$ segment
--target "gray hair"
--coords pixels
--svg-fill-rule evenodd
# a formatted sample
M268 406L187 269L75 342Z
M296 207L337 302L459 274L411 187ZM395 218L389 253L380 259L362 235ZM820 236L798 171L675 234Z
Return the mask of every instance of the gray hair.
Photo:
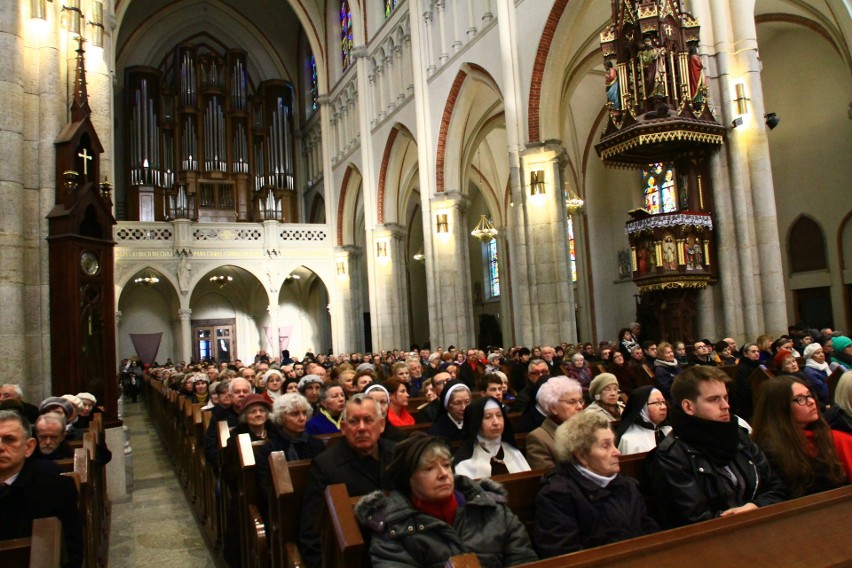
M555 436L555 452L558 459L562 462L574 461L574 454L586 455L596 440L596 434L599 429L611 429L609 421L599 412L582 412L573 416L557 428Z
M342 385L335 381L335 382L326 383L322 384L319 395L319 401L323 402L327 399L329 391L333 388L341 388L342 390Z
M64 414L60 415L56 413L47 413L39 416L34 425L37 431L37 426L41 423L48 423L52 422L60 425L62 433L64 434L67 422Z
M296 393L286 393L276 399L273 405L273 421L279 424L283 423L283 415L302 410L306 411L309 420L313 413L313 408L303 395Z
M581 359L585 361L585 356L584 358L583 354L578 352L579 353L575 353L571 358L572 362L576 361L577 359Z
M0 410L0 423L10 421L18 422L24 432L25 439L33 438L32 427L26 418L14 410Z
M238 377L233 379L228 382L228 392L229 394L233 394L234 385L239 381L244 381L249 385L250 391L252 388L252 386L250 381L249 380L242 377Z
M4 388L9 387L13 388L18 398L21 399L23 398L23 392L21 388L18 384L14 384L8 383L1 386Z
M532 370L533 366L535 366L543 364L547 365L546 361L540 358L535 358L537 359L531 359L528 364L527 370L530 371Z
M375 417L377 421L383 419L379 405L367 394L359 393L352 396L347 402L341 415L340 420L341 422L345 422L348 414L348 410L350 406L363 406L366 401L370 402L375 410Z
M582 396L582 388L579 382L575 379L564 376L556 376L549 379L542 385L537 394L536 398L538 403L550 416L554 415L558 404L563 395L570 394L574 394L578 396Z

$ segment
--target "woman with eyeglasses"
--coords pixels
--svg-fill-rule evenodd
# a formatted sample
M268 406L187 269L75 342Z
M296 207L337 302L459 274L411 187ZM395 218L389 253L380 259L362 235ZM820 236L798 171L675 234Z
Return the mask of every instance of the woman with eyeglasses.
M442 391L440 413L438 417L433 424L427 431L430 435L441 437L448 441L463 440L465 436L464 423L464 412L471 402L471 393L469 388L459 380L452 380L447 383Z
M667 404L665 398L660 390L649 385L638 388L631 393L621 417L621 421L616 432L616 442L621 453L625 455L647 452L655 448L672 429L667 423Z
M752 437L766 455L773 469L785 483L794 498L836 488L846 484L852 479L852 435L832 430L820 415L816 400L805 381L791 376L779 376L766 381L763 386L755 408Z

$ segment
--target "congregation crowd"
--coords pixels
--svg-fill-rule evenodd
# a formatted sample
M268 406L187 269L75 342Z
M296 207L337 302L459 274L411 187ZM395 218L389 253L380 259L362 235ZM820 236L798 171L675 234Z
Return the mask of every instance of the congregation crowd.
M299 549L306 567L323 565L319 525L325 487L343 482L351 496L363 496L354 513L368 534L372 565L442 566L451 556L473 551L483 566L509 566L607 544L671 528L735 514L849 484L852 475L852 339L831 330L791 329L790 335L776 339L764 335L740 347L730 338L667 343L642 340L639 324L631 324L612 343L459 350L453 347L363 354L308 354L296 360L285 349L279 358L260 351L252 362L235 361L145 365L134 359L122 361L119 375L126 398L135 402L144 373L211 412L203 450L220 486L235 486L239 468L236 446L237 434L247 434L257 445L257 484L261 492L270 491L269 462L272 452L283 452L288 461L312 459L300 517ZM0 539L26 534L25 522L7 513L12 503L32 517L61 514L69 549L74 549L80 511L68 506L69 488L50 495L21 484L29 478L42 485L59 476L47 463L68 453L66 440L85 425L97 401L87 393L45 400L38 408L23 402L20 387L3 385L0 415ZM505 490L490 477L533 470L545 470L535 504L535 529L529 532L507 506ZM620 455L645 453L651 498L641 495L637 481L620 473ZM236 567L240 562L240 537L231 534L222 542L225 560ZM227 450L219 452L217 433L223 420L231 431ZM66 512L44 506L46 500L64 503ZM340 433L341 441L326 445L322 436ZM80 549L72 550L69 566L79 566ZM261 516L266 517L266 497L260 497ZM760 384L753 380L757 371L766 375Z

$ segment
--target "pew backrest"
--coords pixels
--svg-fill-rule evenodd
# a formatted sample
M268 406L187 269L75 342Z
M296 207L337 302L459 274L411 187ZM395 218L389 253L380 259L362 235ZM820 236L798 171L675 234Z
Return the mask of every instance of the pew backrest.
M7 567L56 568L61 566L62 529L60 520L55 517L35 519L32 526L32 536L28 538L15 539L0 541L0 565Z

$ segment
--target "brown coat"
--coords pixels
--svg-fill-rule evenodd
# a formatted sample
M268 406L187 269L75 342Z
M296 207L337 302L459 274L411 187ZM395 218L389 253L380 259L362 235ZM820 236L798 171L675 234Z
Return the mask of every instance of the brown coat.
M526 455L528 463L532 469L551 469L558 461L555 452L555 433L558 426L549 416L540 426L527 435L526 444Z

